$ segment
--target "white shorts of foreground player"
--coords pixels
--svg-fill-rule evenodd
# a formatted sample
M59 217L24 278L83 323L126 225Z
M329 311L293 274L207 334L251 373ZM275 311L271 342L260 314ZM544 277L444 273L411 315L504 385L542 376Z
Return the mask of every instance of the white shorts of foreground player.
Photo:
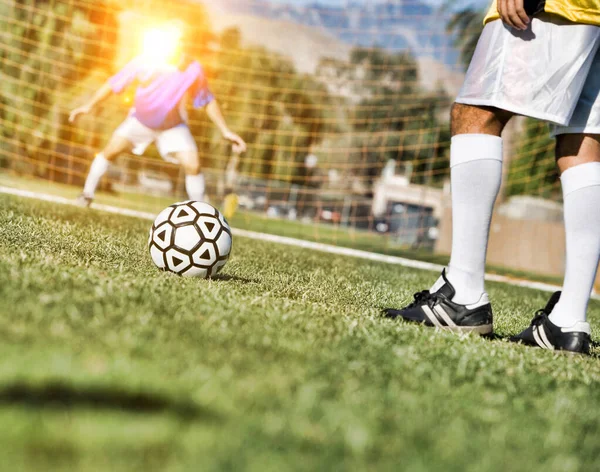
M486 25L480 38L463 86L456 101L468 105L491 106L551 122L553 134L572 133L600 133L600 26L574 24L551 15L544 14L534 18L528 29L522 32L508 27L500 20L492 21Z

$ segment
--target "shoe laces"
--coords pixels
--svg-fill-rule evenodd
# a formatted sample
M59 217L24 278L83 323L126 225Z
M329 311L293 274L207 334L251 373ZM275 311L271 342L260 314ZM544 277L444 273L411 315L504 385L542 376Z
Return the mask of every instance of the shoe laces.
M438 301L439 297L436 293L432 293L428 290L424 290L413 295L414 301L406 308L413 308L419 305L426 304L431 307Z
M548 313L543 309L541 309L536 312L534 317L531 322L531 326L538 326L544 323L544 320L548 318Z

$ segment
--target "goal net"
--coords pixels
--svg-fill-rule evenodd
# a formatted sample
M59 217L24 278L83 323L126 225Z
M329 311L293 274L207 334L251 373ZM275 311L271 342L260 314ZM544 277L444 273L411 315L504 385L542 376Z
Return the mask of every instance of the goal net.
M139 52L140 39L148 28L174 17L187 23L186 47L202 64L230 128L248 141L248 151L237 156L202 110L189 110L189 125L199 149L210 201L217 206L237 206L232 226L372 250L432 258L433 251L448 252L449 156L449 109L464 76L465 65L482 26L483 1L463 10L419 0L367 1L358 2L258 0L163 1L155 0L4 0L0 6L0 79L0 187L18 187L74 198L80 193L91 161L127 115L135 89L111 97L91 114L69 124L69 111L87 101L106 80ZM560 223L560 194L553 158L553 144L544 125L523 119L512 124L505 137L509 151L501 199L501 217L518 220L520 214L529 214L548 225ZM179 166L162 160L153 146L142 156L124 153L109 170L97 195L97 202L153 212L185 196L183 172ZM557 268L519 267L515 267L557 274Z

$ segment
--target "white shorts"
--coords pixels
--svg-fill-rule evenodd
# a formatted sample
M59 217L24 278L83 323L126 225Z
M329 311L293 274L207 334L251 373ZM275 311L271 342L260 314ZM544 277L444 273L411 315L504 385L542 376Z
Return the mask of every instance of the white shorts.
M550 122L552 134L579 133L600 134L600 27L596 26L572 23L553 15L544 14L533 19L528 29L524 31L512 29L499 20L492 21L485 26L478 43L463 85L456 102L464 104L494 107Z
M115 131L113 135L123 137L133 144L133 153L137 155L142 155L147 147L154 142L162 158L169 162L178 163L173 154L178 152L187 151L197 151L197 147L194 139L187 125L182 124L166 130L156 130L149 128L144 125L133 116L129 116L125 120Z

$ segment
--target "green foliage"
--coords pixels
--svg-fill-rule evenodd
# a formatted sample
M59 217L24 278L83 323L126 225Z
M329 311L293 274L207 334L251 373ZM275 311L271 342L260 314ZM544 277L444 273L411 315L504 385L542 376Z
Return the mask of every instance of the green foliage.
M454 46L459 49L461 62L466 70L471 61L473 55L481 32L483 27L483 21L487 10L479 9L475 9L472 7L466 7L452 14L451 18L446 27L447 32L454 35ZM447 3L451 6L455 0L451 0Z
M71 96L74 82L84 80L92 67L111 60L116 39L117 24L114 9L104 8L101 2L40 1L34 0L17 1L9 0L3 3L0 18L0 29L3 33L4 47L0 49L0 61L4 65L0 74L0 118L3 123L2 138L10 140L19 153L39 161L38 172L43 173L43 164L49 157L48 146L58 141L65 125L64 106ZM98 41L99 35L104 40Z
M506 187L507 195L535 195L548 198L560 198L560 191L558 187L558 172L555 162L554 139L549 136L548 125L541 121L528 118L525 122L522 133L518 137L518 145L515 155L511 161Z
M350 65L328 60L321 64L321 68L334 69L337 77L345 77L355 84L355 93L360 99L356 106L347 108L356 132L353 136L352 146L354 150L348 158L353 162L359 162L368 183L378 177L382 168L389 159L395 159L408 169L412 169L412 183L439 184L447 174L449 133L445 117L440 119L448 108L450 99L442 92L425 92L420 85L416 60L408 53L393 54L382 50L357 48L352 51Z
M214 471L221 470L276 471L391 470L466 472L600 470L597 439L600 433L600 364L597 358L582 358L473 337L463 337L380 318L381 307L407 304L415 290L431 285L432 273L236 237L232 258L221 277L211 281L185 279L160 272L151 264L146 245L149 222L0 195L0 463L5 471ZM524 328L536 309L544 305L548 294L490 282L488 289L495 304L496 330L502 337ZM589 312L595 338L599 337L600 306L593 300Z
M243 130L244 139L253 144L241 160L240 171L254 176L293 181L297 176L299 166L312 145L321 141L324 132L332 129L326 122L326 110L330 104L330 99L324 86L311 76L298 73L288 59L260 47L241 47L238 29L228 29L221 34L219 52L212 66L213 72L212 87L226 115L232 129ZM226 161L220 157L227 153L227 148L207 119L203 117L193 128L194 135L199 136L206 165L212 168L218 168L225 165Z
M239 131L252 146L241 159L240 171L253 176L300 183L303 159L328 136L331 146L349 138L354 152L348 152L346 166L355 164L364 180L369 182L376 178L387 160L393 158L410 165L414 175L413 181L435 183L441 179L447 160L447 127L439 121L440 112L449 106L443 93L431 93L420 90L416 62L409 53L391 54L383 50L357 48L352 51L349 64L331 62L331 66L355 85L351 96L339 96L325 77L298 73L288 58L259 47L242 45L240 32L234 28L224 31L218 38L212 34L206 10L202 5L179 1L168 3L152 1L139 5L133 0L122 3L121 8L134 8L142 15L147 13L164 18L180 17L194 26L187 33L188 52L198 57L208 70L210 82L232 128ZM66 124L67 110L100 86L112 71L119 27L114 3L109 0L102 2L30 1L3 3L0 27L7 32L9 46L0 52L3 67L0 95L4 137L11 140L11 146L39 163L37 172L42 174L51 149L59 142L73 142L97 149L124 115L126 106L111 102L93 118L82 118L75 128ZM193 132L198 140L206 168L220 169L226 165L229 147L203 114L193 122ZM320 162L327 164L328 156L320 156Z

